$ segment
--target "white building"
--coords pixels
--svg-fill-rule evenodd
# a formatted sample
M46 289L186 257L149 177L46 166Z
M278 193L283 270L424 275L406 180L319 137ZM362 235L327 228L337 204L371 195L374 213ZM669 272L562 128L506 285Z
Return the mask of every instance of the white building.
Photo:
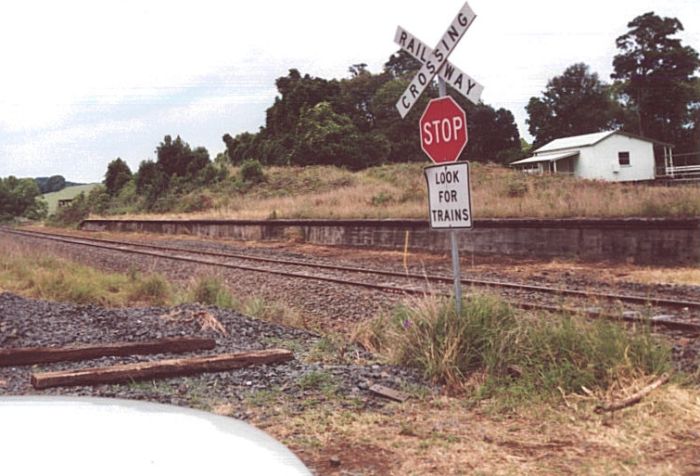
M526 172L535 173L549 173L573 175L580 178L613 181L636 181L653 180L656 176L655 146L662 149L663 165L662 170L673 166L672 145L620 131L607 131L558 139L554 140L534 151L534 156L509 164Z

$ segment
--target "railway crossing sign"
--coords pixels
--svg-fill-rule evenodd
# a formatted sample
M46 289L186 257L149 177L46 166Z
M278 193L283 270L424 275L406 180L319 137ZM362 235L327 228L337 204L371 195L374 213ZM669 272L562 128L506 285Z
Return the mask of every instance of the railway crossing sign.
M471 204L470 191L469 165L466 161L452 164L428 166L424 170L429 192L429 214L431 228L436 229L472 228Z
M420 49L413 36L414 41L408 41L408 32L399 27L395 40L405 50L424 63L396 104L397 109L402 118L406 116L428 85L447 63L447 59L476 17L476 15L466 1L445 32L435 48L429 51L421 42ZM477 86L476 82L467 80L466 87L467 97L473 100L468 94L474 91L474 95L480 94L480 89L474 90ZM467 77L463 74L454 76L456 84L464 86L464 81ZM449 82L455 73L455 68L451 65L442 72L443 77L447 76L447 70L451 71ZM461 92L464 87L458 87ZM461 78L458 83L456 78Z
M453 98L446 96L430 101L420 120L420 129L421 147L434 163L438 164L456 161L466 145L468 138L466 114Z
M467 162L448 164L458 158L468 140L466 115L452 98L447 97L445 84L449 84L475 104L479 101L483 87L446 60L477 16L466 1L435 48L431 49L400 26L396 30L395 41L405 51L421 62L422 66L395 105L403 120L433 79L438 74L440 99L430 101L420 120L421 147L432 160L440 165L424 168L429 190L431 228L451 228L450 234L455 293L455 305L457 316L461 315L461 303L462 299L459 254L456 232L457 228L472 228L472 223L469 178L469 166Z
M446 61L443 67L438 71L437 76L444 81L474 104L478 104L480 100L484 87L475 80L455 66L450 61ZM396 32L394 41L400 46L402 50L408 53L415 59L424 64L433 53L432 49L422 42L416 37L400 26L398 26ZM410 105L408 96L406 99L406 108Z

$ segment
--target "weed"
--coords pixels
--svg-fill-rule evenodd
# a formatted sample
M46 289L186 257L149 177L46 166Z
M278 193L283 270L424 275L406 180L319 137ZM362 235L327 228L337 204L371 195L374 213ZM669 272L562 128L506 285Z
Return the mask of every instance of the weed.
M297 354L302 353L304 349L303 344L298 341L291 339L285 339L274 337L266 337L261 340L266 345L272 347L280 348L289 350Z
M525 196L528 192L528 187L527 183L525 179L522 175L514 175L516 176L511 176L505 181L506 195L512 198L520 198Z
M253 406L259 407L264 406L268 406L274 403L279 400L282 394L281 390L277 387L273 388L255 391L249 394L246 398L247 403Z
M260 297L253 297L247 300L246 300L242 308L243 313L251 317L262 319L268 318L270 314L274 314L271 310L272 306L264 299Z
M474 296L464 301L460 317L456 315L454 301L432 296L399 306L392 314L379 318L380 322L365 326L356 333L356 338L366 346L383 354L389 361L418 368L428 377L460 389L473 389L473 397L479 399L497 396L507 407L525 401L556 396L558 392L581 392L583 387L591 389L608 389L617 382L643 375L657 374L667 370L671 364L669 347L653 338L647 325L629 332L617 323L600 320L591 322L578 320L570 316L546 316L516 315L514 310L498 299L485 296Z
M392 194L385 191L382 191L377 194L371 197L371 202L370 200L371 205L375 207L385 205L394 202L394 198Z
M207 305L216 306L221 308L232 309L239 307L238 303L232 295L228 292L223 283L219 278L211 276L206 276L198 278L191 290L191 300L198 303Z
M154 274L140 280L134 282L134 286L129 295L129 300L146 302L158 305L163 305L171 301L171 287L167 280L160 274Z
M301 390L305 391L308 390L316 390L322 392L328 399L336 395L338 391L338 384L335 378L327 372L323 371L312 371L301 376L297 382Z
M282 303L266 300L264 297L254 296L245 301L240 309L245 315L259 319L277 323L293 327L305 327L305 323L303 317L295 310L287 307Z
M327 334L322 337L313 345L308 354L306 360L310 362L341 363L345 363L345 356L349 344L342 335L334 334Z

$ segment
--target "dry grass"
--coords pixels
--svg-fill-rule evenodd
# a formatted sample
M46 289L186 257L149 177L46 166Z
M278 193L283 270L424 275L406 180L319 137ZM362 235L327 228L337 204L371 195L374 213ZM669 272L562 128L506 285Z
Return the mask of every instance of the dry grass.
M648 268L630 270L627 274L626 279L641 283L654 284L680 284L700 286L700 269L696 268Z
M700 465L700 394L697 389L684 388L671 384L658 389L636 406L612 415L598 416L592 411L597 399L592 397L572 399L570 405L535 405L507 415L492 413L486 408L473 408L454 398L436 397L390 405L381 411L355 411L339 407L333 401L295 413L278 399L272 417L267 410L258 408L253 422L292 447L306 463L323 474L361 473L367 474L689 474ZM342 464L337 468L327 468L330 456L338 456ZM226 406L220 406L217 411L226 413Z
M210 330L224 336L228 336L228 332L221 322L213 315L206 311L178 310L174 310L166 314L159 316L163 319L170 321L178 321L190 323L197 323L200 327L200 331L205 331Z
M82 304L96 304L106 306L120 306L141 304L160 305L170 302L173 296L169 285L162 276L156 274L144 276L136 274L105 273L91 267L78 264L72 261L54 256L20 243L0 240L0 285L2 289L29 297Z
M214 208L206 211L188 214L123 214L122 218L203 219L330 218L424 218L427 214L426 185L422 170L425 164L398 164L373 168L355 173L329 166L299 167L273 167L265 169L266 183L237 189L228 183L206 192L213 197ZM480 218L532 217L547 218L580 217L619 217L700 216L700 187L689 186L668 188L645 185L619 184L562 177L525 175L503 167L474 163L472 167L472 193L474 216Z

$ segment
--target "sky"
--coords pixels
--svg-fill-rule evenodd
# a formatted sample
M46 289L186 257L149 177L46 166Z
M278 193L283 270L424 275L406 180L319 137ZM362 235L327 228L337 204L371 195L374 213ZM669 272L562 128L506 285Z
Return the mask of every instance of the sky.
M392 40L399 24L433 48L461 6L464 0L357 0L346 2L315 0L198 1L95 0L4 0L0 8L0 176L28 177L62 175L72 182L101 182L109 162L120 156L135 172L141 160L155 159L155 149L165 135L180 136L193 147L206 146L212 158L224 150L223 133L256 132L265 122L265 111L276 97L275 79L296 67L301 73L328 79L348 77L348 66L365 62L371 72L380 72L388 57L399 49ZM684 44L700 50L700 0L590 0L586 1L518 0L468 0L477 17L449 60L484 86L483 102L513 111L521 136L528 139L525 106L530 98L541 94L549 80L572 64L583 61L604 80L609 82L617 37L627 32L627 22L648 11L680 19L686 30L679 35Z

